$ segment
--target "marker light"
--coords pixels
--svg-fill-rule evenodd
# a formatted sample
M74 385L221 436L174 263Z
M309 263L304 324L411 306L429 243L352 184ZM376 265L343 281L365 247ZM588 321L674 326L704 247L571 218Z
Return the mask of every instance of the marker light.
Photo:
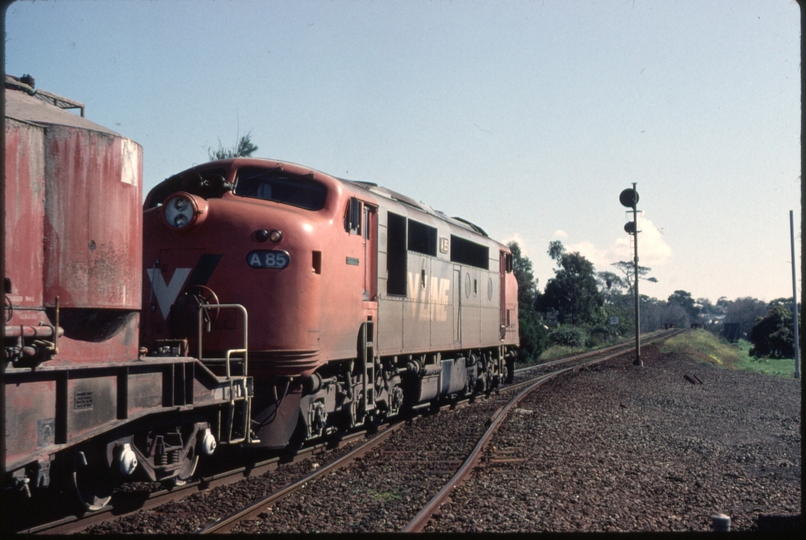
M183 232L194 228L202 223L206 217L207 213L208 205L207 201L185 192L181 192L170 195L165 201L161 209L161 213L164 223L170 228Z

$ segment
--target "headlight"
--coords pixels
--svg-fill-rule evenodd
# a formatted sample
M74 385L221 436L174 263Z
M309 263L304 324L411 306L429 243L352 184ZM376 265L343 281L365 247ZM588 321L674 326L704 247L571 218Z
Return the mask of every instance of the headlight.
M207 201L185 192L180 192L171 195L167 198L162 206L162 217L165 224L172 229L183 231L189 230L199 225L206 218L208 205Z

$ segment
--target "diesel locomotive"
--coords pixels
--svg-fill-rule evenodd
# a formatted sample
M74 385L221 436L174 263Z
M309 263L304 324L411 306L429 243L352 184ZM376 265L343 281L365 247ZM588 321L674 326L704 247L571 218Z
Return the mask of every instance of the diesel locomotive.
M279 448L384 419L447 398L488 391L511 374L518 341L517 288L509 249L466 220L450 217L420 202L372 183L340 179L300 165L265 159L240 158L211 162L183 171L157 185L146 197L144 218L142 345L153 350L182 339L184 350L221 374L227 357L242 357L254 382L250 438L255 447ZM246 340L249 351L239 352Z

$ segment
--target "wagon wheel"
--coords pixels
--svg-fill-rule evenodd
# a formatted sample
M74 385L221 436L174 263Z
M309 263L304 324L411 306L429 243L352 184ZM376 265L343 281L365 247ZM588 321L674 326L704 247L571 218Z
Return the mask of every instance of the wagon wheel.
M72 481L79 499L85 510L96 511L101 509L107 505L117 484L115 476L102 450L96 447L87 447L74 453L72 460Z
M184 486L194 476L199 460L199 456L195 451L195 445L190 448L190 449L177 475L165 481L164 484L169 488Z
M194 285L189 287L186 292L193 295L203 302L206 306L205 308L204 306L205 318L210 324L216 321L220 313L219 300L215 292L211 289L203 285Z

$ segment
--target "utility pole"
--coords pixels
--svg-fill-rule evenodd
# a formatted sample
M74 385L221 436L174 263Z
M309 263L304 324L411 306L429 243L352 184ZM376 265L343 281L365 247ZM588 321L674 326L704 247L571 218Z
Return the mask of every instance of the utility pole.
M626 223L624 227L625 232L632 235L634 239L634 279L635 321L636 357L634 363L637 366L644 366L640 356L640 311L639 280L638 233L640 232L638 228L637 217L638 212L637 207L639 196L636 190L636 183L632 183L633 187L623 190L620 195L619 199L622 205L632 209L633 217L633 221Z
M799 342L798 319L797 287L796 282L795 244L793 217L793 211L790 210L789 214L790 222L791 251L792 263L792 276L793 298L793 311L794 333L794 349L795 369L794 378L800 378L799 359Z

